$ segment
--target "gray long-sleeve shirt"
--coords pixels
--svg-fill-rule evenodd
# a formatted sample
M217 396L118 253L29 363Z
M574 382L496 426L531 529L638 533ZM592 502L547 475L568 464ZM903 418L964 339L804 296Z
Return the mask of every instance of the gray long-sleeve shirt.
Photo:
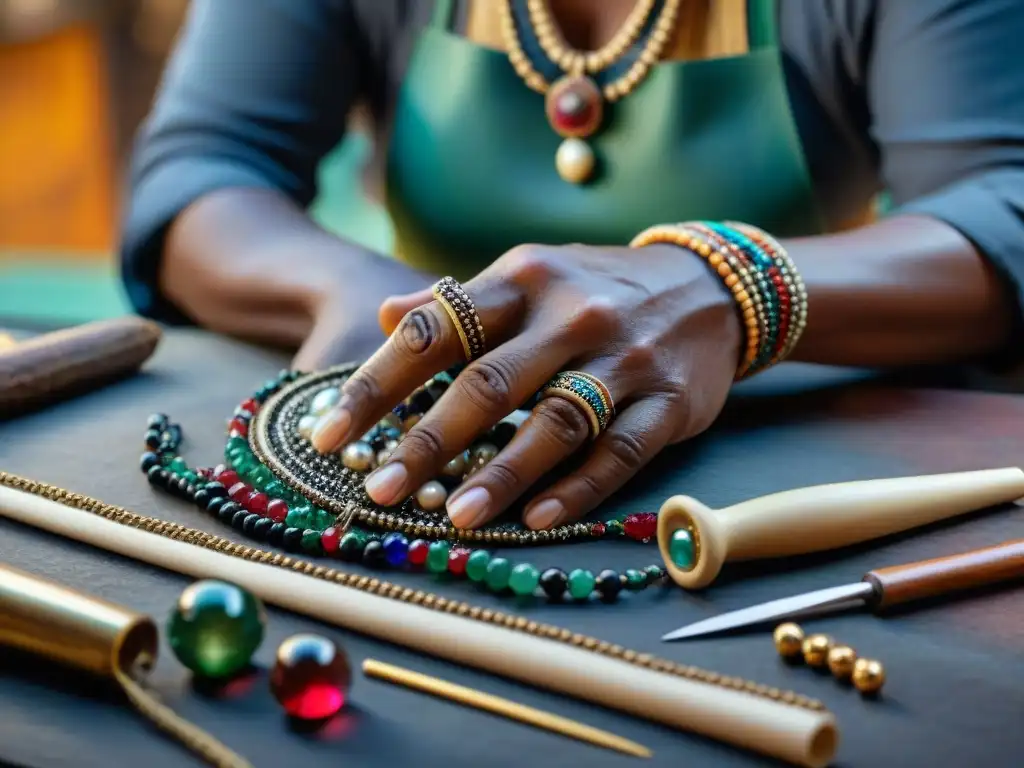
M1024 289L1024 4L1021 0L779 0L780 38L791 105L821 209L833 224L851 217L879 190L887 190L900 210L934 216L960 230L997 269L1020 305ZM169 66L150 118L140 136L133 171L133 193L123 235L122 264L128 293L139 312L167 320L184 319L158 292L157 275L166 227L187 204L216 189L241 186L277 189L305 206L315 197L318 162L342 139L353 104L363 100L373 108L383 137L414 39L429 17L431 2L416 0L193 0L190 16Z

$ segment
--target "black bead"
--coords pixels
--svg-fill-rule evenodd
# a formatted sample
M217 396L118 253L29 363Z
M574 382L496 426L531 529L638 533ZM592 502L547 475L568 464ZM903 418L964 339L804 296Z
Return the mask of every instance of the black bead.
M435 399L426 388L422 388L413 393L408 402L411 410L415 413L424 414L433 406Z
M148 430L144 436L144 442L146 446L151 449L155 449L158 448L162 441L162 435L160 431L154 430Z
M274 523L268 530L266 538L269 543L274 546L281 547L283 544L283 537L287 527L285 523L281 522Z
M194 502L202 509L206 509L211 498L205 488L196 491L193 498Z
M177 493L183 497L189 497L189 490L191 485L188 479L184 476L177 478ZM194 495L194 488L192 492Z
M147 451L140 456L140 466L142 471L148 473L151 468L157 466L161 465L160 457L155 452Z
M566 593L568 585L568 579L566 573L560 569L556 568L549 568L542 573L539 580L540 586L550 600L555 601L563 599Z
M282 545L284 549L290 552L297 552L302 550L302 537L304 532L301 528L289 527L284 532L282 538Z
M269 518L262 517L253 525L251 534L254 539L261 541L266 540L270 529L275 525L274 521Z
M177 446L182 441L182 430L179 424L169 424L164 431L164 439L173 443Z
M364 541L362 537L354 535L346 535L341 537L338 553L341 560L349 562L355 562L361 558Z
M147 429L162 430L167 424L169 418L165 414L159 413L154 413L148 418L147 425Z
M158 464L159 465L152 466L147 472L147 479L154 487L167 488L170 475L168 471Z
M500 449L506 447L511 441L517 432L517 428L515 424L509 421L501 421L491 430L492 442Z
M222 522L230 525L234 517L242 509L241 505L233 501L228 501L221 506L217 513L218 519Z
M205 507L206 511L215 516L219 513L220 509L229 501L226 497L216 497L208 500ZM197 495L197 506L198 504L198 493Z
M616 599L622 588L622 585L618 573L613 570L607 569L602 571L598 576L595 583L595 588L603 600L610 603Z
M385 567L387 562L383 545L381 541L373 539L367 541L362 553L362 563L368 567L377 569Z
M261 519L266 519L255 513L253 513L248 515L244 518L242 530L247 536L252 536L256 525Z
M244 509L241 509L235 513L231 520L231 526L238 531L242 530L245 520L251 513Z
M161 454L165 454L170 453L174 451L176 447L173 443L166 440L166 439L156 448L157 452Z
M227 490L221 483L213 481L215 482L210 482L205 485L205 489L209 494L211 498L220 497L227 497Z

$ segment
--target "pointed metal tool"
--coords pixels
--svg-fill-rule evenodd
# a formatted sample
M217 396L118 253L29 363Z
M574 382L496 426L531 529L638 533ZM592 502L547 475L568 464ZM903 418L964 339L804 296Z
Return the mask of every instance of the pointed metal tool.
M710 635L808 614L833 611L851 607L867 607L872 610L880 610L895 605L951 593L956 591L1024 578L1024 538L983 549L947 557L873 570L866 574L861 582L814 591L723 614L685 626L663 636L662 641L671 641Z

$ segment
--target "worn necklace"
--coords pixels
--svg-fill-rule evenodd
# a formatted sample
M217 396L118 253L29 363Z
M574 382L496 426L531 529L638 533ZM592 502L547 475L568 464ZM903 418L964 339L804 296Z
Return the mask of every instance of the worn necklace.
M639 0L622 27L604 47L592 52L579 51L568 46L559 30L545 0L526 0L526 14L519 13L517 0L503 0L502 5L502 29L510 63L529 88L545 95L545 111L551 127L564 139L556 153L555 162L559 175L568 182L580 184L592 178L596 165L595 152L585 140L602 126L605 102L614 102L630 94L647 76L651 68L660 58L676 24L681 0ZM550 78L541 72L553 68L555 72ZM531 55L527 50L539 47L539 55ZM654 13L660 1L660 11Z
M449 462L442 473L399 506L384 509L371 501L362 487L366 474L380 463L453 381L453 372L440 373L418 389L358 442L346 446L339 456L320 455L308 441L315 419L336 403L339 389L357 366L345 365L310 375L284 370L237 407L227 425L225 463L213 468L191 469L179 452L183 430L160 413L150 418L144 440L147 448L139 463L152 484L192 501L203 510L255 540L312 556L328 556L377 568L415 569L467 578L496 592L527 596L540 592L552 600L616 599L622 590L638 591L665 579L665 569L659 564L619 571L551 568L542 571L530 562L513 562L490 552L486 546L516 547L618 538L646 543L656 536L657 516L651 513L627 514L603 521L574 523L543 531L530 531L518 523L500 523L481 530L454 529L443 508L448 492L488 462L514 436L519 415L501 422L464 454Z

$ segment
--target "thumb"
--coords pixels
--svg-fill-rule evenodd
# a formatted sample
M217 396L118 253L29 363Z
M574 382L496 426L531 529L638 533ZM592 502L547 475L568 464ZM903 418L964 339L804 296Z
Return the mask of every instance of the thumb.
M390 335L408 312L433 300L432 288L429 287L413 293L388 297L382 304L379 310L378 317L379 324L386 335Z

